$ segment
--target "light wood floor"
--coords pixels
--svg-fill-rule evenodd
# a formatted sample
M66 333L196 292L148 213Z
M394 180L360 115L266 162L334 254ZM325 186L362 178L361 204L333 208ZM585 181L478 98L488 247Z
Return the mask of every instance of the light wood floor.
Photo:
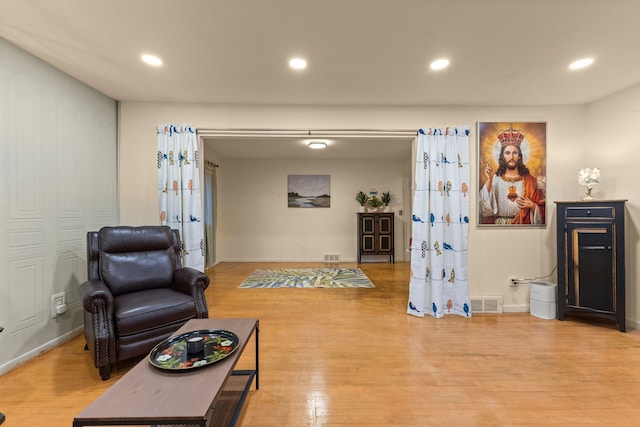
M321 264L223 263L209 271L212 282L207 294L211 317L256 317L260 319L260 390L250 392L240 426L414 426L605 425L637 425L640 421L640 331L619 332L613 324L575 319L560 321L539 319L526 314L477 315L470 319L450 315L444 319L418 318L406 314L409 264L364 264L360 266L375 284L376 289L238 289L238 284L256 268L321 267ZM102 382L83 347L83 339L79 337L0 377L0 411L8 416L4 426L70 426L74 416L125 373L138 360L118 365L110 380ZM252 368L254 361L250 343L237 368Z

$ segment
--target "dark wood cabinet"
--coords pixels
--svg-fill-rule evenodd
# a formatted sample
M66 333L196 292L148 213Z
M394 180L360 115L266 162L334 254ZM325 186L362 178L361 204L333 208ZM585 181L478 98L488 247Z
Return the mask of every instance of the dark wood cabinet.
M624 226L625 200L595 201L557 202L558 314L558 319L563 320L565 313L576 312L612 319L617 322L621 331L625 332L625 281Z
M389 262L394 263L394 213L357 213L358 227L358 263L361 263L362 255L384 255L389 256Z

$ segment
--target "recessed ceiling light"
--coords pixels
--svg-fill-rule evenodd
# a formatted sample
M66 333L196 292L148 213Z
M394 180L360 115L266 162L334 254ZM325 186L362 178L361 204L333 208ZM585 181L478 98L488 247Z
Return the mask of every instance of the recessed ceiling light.
M294 58L289 61L289 66L294 69L305 69L307 66L307 61L302 58Z
M593 64L594 60L593 58L584 58L579 60L575 61L569 65L569 69L572 70L577 70L582 69L589 66Z
M323 149L327 147L327 143L323 141L312 141L308 143L308 147L311 149Z
M434 61L430 64L430 68L433 70L441 70L448 67L449 65L449 60L447 59L442 58Z
M154 66L158 66L162 65L162 60L158 57L153 55L147 54L145 54L141 56L142 61L150 65Z

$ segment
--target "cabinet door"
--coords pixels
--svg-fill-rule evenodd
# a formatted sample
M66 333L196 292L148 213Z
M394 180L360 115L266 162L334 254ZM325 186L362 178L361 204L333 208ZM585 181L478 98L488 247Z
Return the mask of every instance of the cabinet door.
M375 231L375 217L372 215L362 215L361 218L361 253L375 253L376 248Z
M378 219L378 252L382 254L389 254L393 249L393 218L390 216L380 216Z
M615 312L616 295L614 263L613 234L613 223L604 222L600 223L575 223L567 222L567 254L570 258L568 264L566 293L565 297L567 306L587 308L609 312Z
M392 234L393 228L393 218L390 216L380 216L379 219L379 232L382 234L388 234L388 235Z

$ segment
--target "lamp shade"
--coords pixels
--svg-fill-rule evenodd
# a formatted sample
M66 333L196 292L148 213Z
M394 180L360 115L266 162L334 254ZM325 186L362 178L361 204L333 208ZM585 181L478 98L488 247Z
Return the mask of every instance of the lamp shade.
M578 175L578 182L582 185L591 186L595 184L599 184L600 172L599 168L584 168L579 170Z

